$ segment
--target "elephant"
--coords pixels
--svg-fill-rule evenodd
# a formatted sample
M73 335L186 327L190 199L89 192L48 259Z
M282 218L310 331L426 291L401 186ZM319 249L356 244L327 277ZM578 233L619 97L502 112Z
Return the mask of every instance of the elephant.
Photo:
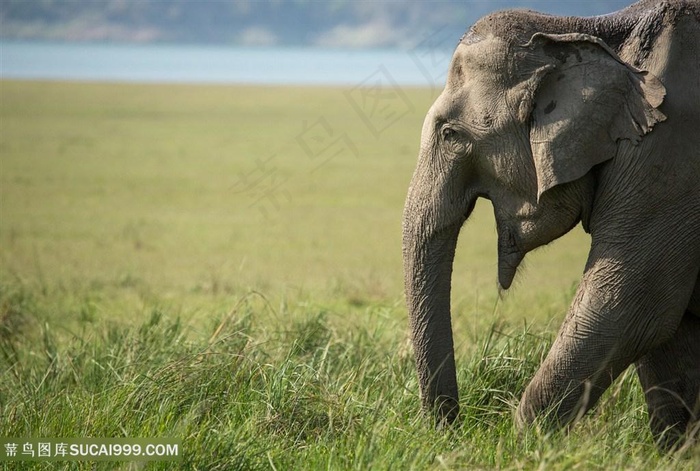
M439 424L451 424L459 415L459 406L450 305L453 263L459 233L479 197L491 201L496 222L498 285L507 291L526 253L552 242L580 224L592 240L587 260L571 305L546 357L527 386L515 412L515 423L521 428L537 423L549 429L570 428L625 369L634 364L647 402L651 432L660 446L669 449L688 441L700 418L700 4L695 0L643 0L612 14L593 17L552 16L527 10L504 10L482 17L460 38L450 62L444 89L427 112L422 129L418 159L405 202L402 224L405 295L423 409Z

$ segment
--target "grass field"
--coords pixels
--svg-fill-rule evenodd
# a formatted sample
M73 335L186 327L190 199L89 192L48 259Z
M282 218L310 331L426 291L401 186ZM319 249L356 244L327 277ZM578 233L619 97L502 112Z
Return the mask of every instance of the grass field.
M698 469L700 450L660 457L649 436L643 395L631 370L605 396L598 408L568 434L516 433L511 416L523 388L541 360L573 294L587 253L588 239L580 227L551 246L530 255L515 287L501 298L496 286L496 235L490 206L482 202L462 232L453 279L453 314L462 410L459 426L438 432L421 416L402 297L400 224L403 201L415 162L422 119L434 97L429 89L364 90L360 89L34 83L0 81L0 437L177 437L183 442L182 469ZM174 464L107 462L96 469L171 469ZM73 469L95 469L92 462L76 462ZM42 463L37 467L52 470L57 463Z

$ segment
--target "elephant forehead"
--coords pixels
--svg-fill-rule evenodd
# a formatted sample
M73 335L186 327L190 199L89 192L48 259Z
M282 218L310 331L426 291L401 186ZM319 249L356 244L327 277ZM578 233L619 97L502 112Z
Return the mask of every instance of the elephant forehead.
M486 129L493 121L492 116L495 105L488 99L484 97L480 90L470 87L461 87L457 88L446 89L443 93L436 101L429 112L426 120L432 123L439 122L448 121L460 123L468 128Z
M491 37L472 44L460 43L455 50L448 73L448 83L457 85L474 78L482 80L487 77L505 76L508 69L509 57L512 55L507 44L498 38Z
M501 104L508 87L508 73L507 68L503 67L503 62L493 58L499 55L503 44L495 40L485 40L473 45L460 44L455 52L448 74L446 93L461 105L465 106L464 112L476 112L493 111L494 106Z

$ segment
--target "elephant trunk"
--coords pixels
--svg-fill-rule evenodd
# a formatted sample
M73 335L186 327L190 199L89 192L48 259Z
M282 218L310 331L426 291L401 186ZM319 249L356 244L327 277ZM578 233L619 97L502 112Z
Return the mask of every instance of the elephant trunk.
M445 193L448 187L436 180L422 175L418 169L413 180L404 211L403 228L403 256L406 299L423 408L427 412L435 414L438 423L454 421L458 413L458 395L451 323L450 302L452 267L459 230L465 219L464 207L457 202L463 198L451 198Z

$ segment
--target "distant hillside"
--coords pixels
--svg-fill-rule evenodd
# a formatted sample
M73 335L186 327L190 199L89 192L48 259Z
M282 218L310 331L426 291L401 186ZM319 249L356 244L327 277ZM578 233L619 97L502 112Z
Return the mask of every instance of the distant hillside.
M458 37L479 17L493 10L513 7L528 8L555 14L593 15L611 12L627 5L628 0L532 0L458 1L376 0L372 1L332 0L327 1L309 0L0 0L0 37L4 39L39 39L44 40L214 43L222 43L257 46L284 45L338 47L411 47L432 32L438 31Z

